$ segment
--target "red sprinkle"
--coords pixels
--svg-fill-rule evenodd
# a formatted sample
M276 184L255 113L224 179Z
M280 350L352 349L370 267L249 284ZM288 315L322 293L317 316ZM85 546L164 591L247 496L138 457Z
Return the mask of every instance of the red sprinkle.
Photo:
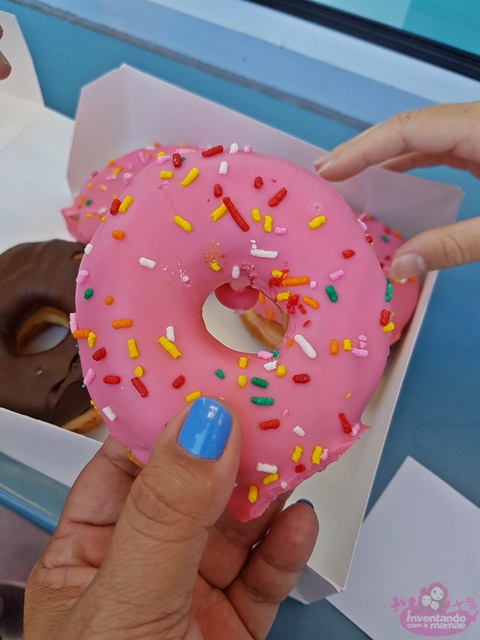
M307 328L311 323L311 320L308 320L303 323L303 328Z
M92 357L95 361L99 361L103 359L106 355L106 351L105 348L101 348L99 349L93 353Z
M223 193L223 190L221 185L217 183L217 184L214 185L214 197L221 197Z
M304 472L306 468L304 464L299 464L295 466L295 472L298 473L302 473Z
M223 197L223 202L231 215L233 219L240 228L241 230L245 232L249 231L249 226L240 213L236 208L229 196Z
M344 413L340 413L338 416L342 425L343 429L346 434L350 434L352 431L352 427Z
M307 312L305 308L301 303L300 305L299 303L298 308L301 314L305 315Z
M111 385L118 384L121 382L121 378L118 376L112 375L108 375L103 378L103 382L107 384L113 384Z
M366 233L366 238L369 243L369 244L373 244L374 241L371 235L367 234Z
M173 381L172 386L176 389L180 388L185 382L185 377L182 375L180 375Z
M385 309L381 311L380 321L380 325L385 326L389 323L390 319L391 312Z
M210 157L223 152L224 150L223 145L219 145L202 151L202 156L205 157Z
M280 425L280 420L276 419L272 419L267 421L261 422L259 426L263 430L275 429L279 427Z
M342 254L345 259L348 259L354 256L355 255L355 251L350 249L342 251Z
M254 180L254 186L256 189L260 189L263 185L263 180L260 176L256 176Z
M118 212L121 204L121 200L117 198L112 201L110 209L110 214L112 215L116 215Z
M274 207L278 205L283 199L287 194L287 190L283 187L269 200L268 204L270 207Z
M148 390L140 379L136 377L135 377L131 379L132 384L142 397L147 397L148 395Z
M172 159L174 167L179 168L182 166L182 159L180 154L178 153L174 153L172 157Z
M310 380L310 376L307 374L298 374L293 376L293 380L295 383L299 383L303 384L304 383L308 383Z

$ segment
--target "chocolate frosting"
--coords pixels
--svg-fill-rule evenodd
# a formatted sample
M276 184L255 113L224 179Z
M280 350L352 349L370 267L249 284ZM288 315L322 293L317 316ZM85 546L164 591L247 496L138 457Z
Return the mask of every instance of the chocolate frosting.
M47 307L65 320L75 308L75 295L76 277L84 248L83 244L57 240L21 244L9 249L0 256L0 406L60 426L81 415L91 407L89 395L83 384L82 375L76 342L69 332L58 345L39 353L24 353L18 338L25 322L38 310Z

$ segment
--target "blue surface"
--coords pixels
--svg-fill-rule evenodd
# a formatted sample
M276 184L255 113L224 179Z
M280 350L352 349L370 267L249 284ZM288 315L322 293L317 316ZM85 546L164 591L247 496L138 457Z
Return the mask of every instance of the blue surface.
M475 503L480 506L480 419L478 415L478 403L480 340L480 264L473 264L440 274L431 301L401 392L372 493L371 504L376 500L407 455L411 455ZM100 34L33 11L6 0L0 0L0 9L16 13L33 55L47 106L73 116L80 86L124 62L227 106L324 148L330 148L356 134L352 128L250 89L243 87ZM367 637L325 601L305 607L289 598L282 607L268 640L312 639L322 637L331 640L354 640ZM469 175L443 168L425 171L421 175L459 185L466 194L460 213L462 219L478 214L480 210L480 184Z

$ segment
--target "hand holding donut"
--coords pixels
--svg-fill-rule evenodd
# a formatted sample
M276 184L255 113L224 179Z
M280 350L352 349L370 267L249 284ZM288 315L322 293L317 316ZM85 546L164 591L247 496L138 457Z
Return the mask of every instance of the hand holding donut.
M282 511L283 499L276 500L261 517L248 523L239 523L225 508L234 484L240 457L240 425L237 417L229 408L204 396L184 409L169 422L143 471L126 458L121 446L110 437L82 473L70 493L56 532L27 582L24 639L80 640L94 638L105 640L181 638L196 639L239 638L266 638L279 604L289 593L314 546L318 525L313 508L300 502Z
M331 181L344 180L373 165L399 172L420 167L428 167L441 164L468 171L480 180L480 101L466 104L447 104L401 113L375 126L323 156L314 164L321 177ZM480 216L440 228L425 231L405 243L396 253L391 266L391 275L397 279L406 278L426 271L447 268L475 261L480 259Z
M0 50L0 80L6 79L10 74L11 70L11 66L9 62L5 56L4 56ZM2 38L4 33L3 29L0 24L0 39Z

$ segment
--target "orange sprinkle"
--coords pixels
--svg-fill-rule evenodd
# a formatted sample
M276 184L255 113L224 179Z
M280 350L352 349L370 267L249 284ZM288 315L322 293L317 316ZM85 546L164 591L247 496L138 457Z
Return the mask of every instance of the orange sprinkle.
M314 309L318 309L319 307L319 303L314 299L310 297L303 297L302 300L307 306L309 306Z
M259 292L259 296L258 301L261 303L265 303L265 294L263 292Z
M304 276L297 276L299 277L295 277L285 278L282 282L282 286L296 286L308 284L310 283L310 279L308 277Z
M394 236L400 239L403 239L401 233L399 231L395 230L392 231L394 232L392 232Z
M339 352L339 342L336 340L332 340L330 343L330 353L333 355L337 355Z
M109 306L113 304L114 300L115 299L111 296L109 296L105 299L105 303Z
M125 234L123 231L119 230L116 230L112 232L112 237L118 240L122 240L125 238Z
M89 329L78 329L72 334L75 339L88 339L89 334L91 333Z
M121 319L117 320L113 320L111 324L114 329L118 329L127 328L131 327L133 324L132 320L128 319Z
M274 314L272 310L273 309L267 309L267 316L269 319L273 319L274 318Z
M295 343L293 339L289 339L286 344L286 348L291 348L294 344Z

